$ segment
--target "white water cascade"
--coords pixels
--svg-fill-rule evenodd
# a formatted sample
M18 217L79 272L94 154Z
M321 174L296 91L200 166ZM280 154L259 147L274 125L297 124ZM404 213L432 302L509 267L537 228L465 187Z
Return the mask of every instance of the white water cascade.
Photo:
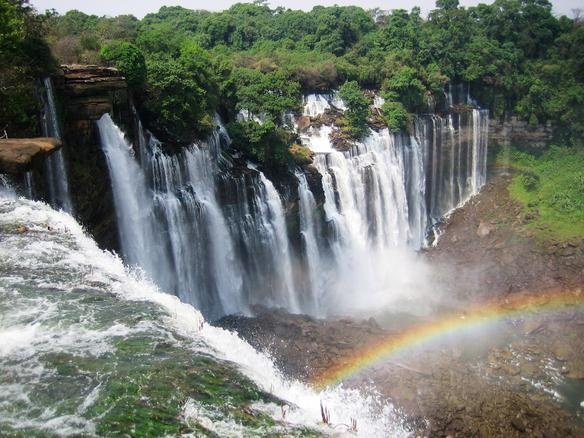
M336 126L320 125L299 132L302 142L315 152L314 167L321 177L308 183L307 174L296 172L296 193L288 182L276 190L274 182L252 165L233 158L222 150L231 142L219 120L217 129L206 142L170 153L150 134L141 130L137 147L138 156L107 114L99 122L103 150L108 162L117 214L121 246L127 262L142 268L157 284L198 308L210 319L237 312L250 313L255 305L284 308L290 311L322 316L340 313L354 313L374 305L389 307L413 298L431 283L430 275L414 252L426 244L427 231L452 210L474 195L485 182L488 112L476 109L443 117L429 115L417 116L412 134L390 133L387 128L371 132L367 138L342 153L334 148L329 136ZM305 113L320 114L332 106L342 108L344 104L333 95L307 97Z
M301 383L285 379L267 356L259 353L234 333L207 324L198 310L169 294L161 293L155 285L129 270L111 253L101 251L69 214L53 210L44 204L6 195L0 188L0 297L4 305L0 306L0 364L3 374L0 384L0 436L92 436L110 434L107 424L119 427L120 417L129 425L145 422L139 411L162 418L163 410L177 403L174 391L163 392L160 388L175 385L177 372L187 375L197 357L205 365L196 373L209 373L210 379L195 379L191 397L181 400L175 421L184 423L184 430L204 430L221 437L296 435L296 430L308 430L327 436L335 436L347 429L351 418L359 419L358 437L407 437L394 408L375 394L337 387L318 392ZM229 392L240 383L244 386L254 385L255 396L245 408L272 418L260 429L243 424L230 407ZM290 405L284 420L280 403L259 398L261 391L272 394ZM320 402L329 409L335 428L321 423ZM225 370L218 379L213 363ZM25 226L28 232L18 232L18 226ZM209 391L228 394L226 399ZM162 365L171 362L169 369Z
M301 172L297 172L296 177L298 181L300 233L303 246L304 262L305 260L304 269L308 276L308 281L305 281L303 296L307 297L308 313L316 315L322 315L326 306L324 291L326 290L328 280L326 277L327 268L324 264L323 249L323 243L320 239L322 232L321 218L317 216L318 212L317 205L313 195L308 185L305 174Z
M241 289L241 269L235 257L230 235L215 196L214 176L210 154L218 145L205 145L188 147L176 156L164 154L155 138L146 143L146 135L141 133L140 151L142 166L137 161L132 147L107 113L98 122L104 152L106 157L111 178L122 250L129 263L141 267L158 284L167 290L174 291L182 300L195 306L212 317L245 310ZM219 132L210 140L219 144Z
M324 201L325 228L310 227L315 223L302 218L310 217L315 206L303 201L301 194L305 192L303 181L299 181L301 231L304 241L320 241L320 254L326 247L328 264L317 258L311 264L318 267L320 282L307 293L321 301L336 304L324 310L324 314L340 310L349 311L366 301L389 302L422 287L425 268L416 263L412 252L425 246L427 231L453 209L461 205L478 192L486 181L486 165L488 138L488 110L472 109L441 117L434 115L421 115L416 117L412 135L390 133L387 129L371 132L364 141L343 152L336 151L329 137L336 126L323 125L311 126L299 132L302 142L315 152L315 165L322 177ZM310 95L305 98L304 114L314 118L330 109L330 98L326 95ZM409 274L397 272L408 264L408 257L415 265ZM310 245L305 242L306 260L310 259ZM420 279L419 285L408 280L408 275ZM465 105L473 101L465 94ZM381 104L381 99L374 99L374 105ZM449 102L457 102L449 93ZM354 299L358 290L360 299Z
M240 174L229 176L229 161L221 155L222 143L230 142L221 124L206 143L186 148L176 154L166 154L155 138L144 132L140 133L140 160L135 159L132 147L109 116L105 114L98 124L111 178L122 250L129 263L139 266L161 287L175 293L184 301L194 305L211 318L238 312L246 312L254 304L282 307L298 313L303 309L295 284L293 262L282 202L272 183L263 173L251 168ZM230 202L219 203L219 196L235 198ZM220 164L226 168L219 172Z
M48 187L50 204L55 207L69 212L73 211L69 188L68 177L63 150L59 149L48 157L45 162L45 170ZM62 139L61 130L59 124L51 78L47 77L43 79L44 91L43 101L44 107L42 123L43 135L60 139ZM26 185L27 191L32 192L31 174L27 174Z
M299 133L303 143L311 148L317 155L316 165L323 176L323 183L335 186L324 187L325 193L335 192L335 196L327 200L325 211L340 207L345 230L349 233L344 240L355 238L355 228L368 228L372 243L395 245L406 243L415 249L421 248L425 243L428 226L436 223L451 210L461 205L478 192L486 181L486 172L488 137L488 111L475 108L441 117L434 115L421 115L416 117L412 135L392 134L386 129L374 131L361 143L342 153L335 150L330 139L335 126L325 125L304 129ZM305 98L304 114L313 117L323 113L331 107L329 95L310 95ZM450 91L447 100L454 106L459 93L463 97L465 106L473 103L466 89L466 94L460 91L455 97ZM383 100L375 97L374 106ZM340 212L335 211L329 219L333 217ZM348 222L352 223L351 227L345 226Z

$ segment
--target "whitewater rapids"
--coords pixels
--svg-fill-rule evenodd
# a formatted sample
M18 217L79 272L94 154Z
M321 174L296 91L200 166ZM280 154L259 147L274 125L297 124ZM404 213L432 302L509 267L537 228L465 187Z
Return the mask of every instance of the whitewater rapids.
M276 369L269 358L257 352L233 333L208 325L196 308L182 302L175 296L161 292L138 272L130 272L117 256L99 249L69 214L55 211L45 204L15 197L4 193L0 195L0 382L0 434L95 435L100 433L100 422L112 412L97 408L112 402L110 409L118 409L115 399L107 399L111 383L126 379L120 370L130 373L152 357L134 357L119 349L125 342L143 339L200 357L209 358L213 361L233 368L233 379L251 379L258 389L285 401L292 407L282 422L281 407L273 402L255 402L251 408L274 418L272 429L249 429L222 411L222 407L193 397L183 401L181 419L188 425L197 424L208 432L224 436L262 436L267 433L309 430L326 435L342 432L343 428L333 429L321 423L320 401L330 410L332 423L350 423L351 418L358 419L359 437L407 436L392 406L373 393L366 394L337 387L318 392L303 384L285 379ZM79 374L65 372L78 362L85 364L84 372Z

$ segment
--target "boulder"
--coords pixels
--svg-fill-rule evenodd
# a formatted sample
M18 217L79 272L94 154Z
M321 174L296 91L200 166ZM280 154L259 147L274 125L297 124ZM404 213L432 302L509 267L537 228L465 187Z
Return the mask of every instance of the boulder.
M53 138L42 137L40 138L0 139L0 173L19 174L31 170L34 163L38 162L62 146L61 140Z

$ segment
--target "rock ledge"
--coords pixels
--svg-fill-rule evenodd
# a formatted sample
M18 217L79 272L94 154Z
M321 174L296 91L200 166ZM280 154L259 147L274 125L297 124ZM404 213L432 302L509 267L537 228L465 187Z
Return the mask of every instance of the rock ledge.
M38 162L62 146L62 142L59 139L44 137L38 138L2 139L0 141L0 173L18 174L30 170L36 162Z

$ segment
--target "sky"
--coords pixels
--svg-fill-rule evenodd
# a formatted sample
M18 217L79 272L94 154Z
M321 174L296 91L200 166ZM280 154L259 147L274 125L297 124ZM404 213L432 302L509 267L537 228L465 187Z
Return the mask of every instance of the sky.
M72 9L77 9L89 14L113 16L123 14L132 14L139 18L150 12L155 12L162 6L178 5L191 9L202 9L214 11L226 9L233 4L239 2L234 0L185 0L181 1L173 0L142 0L138 1L108 0L30 0L36 9L42 12L47 9L54 9L62 14ZM435 0L297 0L293 1L269 0L269 4L273 7L282 6L293 9L300 9L309 10L316 5L355 5L370 9L378 7L385 10L401 8L409 10L413 6L420 6L424 15L430 10L434 8ZM552 0L555 13L559 15L563 14L571 17L573 9L584 9L584 0ZM491 3L493 0L460 0L460 5L471 6L481 3Z

